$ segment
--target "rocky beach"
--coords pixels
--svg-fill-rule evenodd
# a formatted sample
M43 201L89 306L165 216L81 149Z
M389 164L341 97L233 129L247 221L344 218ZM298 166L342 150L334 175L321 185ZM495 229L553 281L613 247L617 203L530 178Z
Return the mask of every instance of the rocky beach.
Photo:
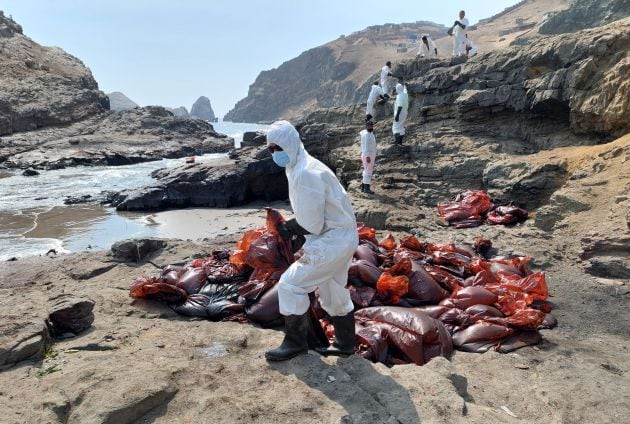
M291 216L285 173L273 163L265 149L262 133L245 134L241 148L205 120L179 117L161 106L112 111L87 67L60 49L39 46L23 34L20 25L0 13L0 173L43 172L81 166L118 166L209 153L225 153L220 159L155 169L145 183L88 200L89 214L102 207L143 216L160 229L157 237L121 238L110 247L64 255L60 252L0 262L0 421L10 423L269 423L319 422L326 423L544 423L618 423L630 421L630 286L630 19L618 0L605 2L610 14L595 14L587 1L553 2L553 20L544 15L544 1L525 1L479 25L480 39L497 39L519 14L533 21L527 30L509 33L510 41L476 56L427 60L412 55L396 64L394 73L405 78L411 102L404 145L392 144L391 103L377 106L375 131L378 148L372 196L361 193L358 136L365 117L365 105L350 94L376 79L369 60L356 60L347 52L337 62L329 47L311 50L297 62L277 69L282 73L312 59L326 64L314 83L325 86L332 104L314 101L313 86L305 87L295 105L267 107L250 94L229 113L237 120L292 119L308 151L335 171L350 195L358 220L377 230L377 237L413 235L424 242L471 245L477 235L491 240L495 256L531 256L530 268L545 272L557 328L541 331L542 342L507 353L454 351L450 358L436 357L423 366L374 364L358 356L335 359L310 353L283 363L266 362L264 352L280 343L282 331L234 322L216 322L183 316L161 303L129 297L129 286L138 275L154 275L161 267L210 256L217 249L234 250L244 231L264 226L266 205ZM436 206L467 189L485 190L497 204L515 202L529 211L528 220L515 224L456 229L439 217ZM567 32L563 22L585 15L593 17L580 31ZM53 212L42 216L51 227L73 220ZM378 33L372 28L344 38L360 43ZM272 90L276 75L264 73L255 83ZM390 44L400 28L392 26L381 33ZM0 216L0 226L22 219L11 213ZM440 34L441 26L422 23L422 29ZM33 237L51 237L43 223ZM373 54L380 44L368 43Z

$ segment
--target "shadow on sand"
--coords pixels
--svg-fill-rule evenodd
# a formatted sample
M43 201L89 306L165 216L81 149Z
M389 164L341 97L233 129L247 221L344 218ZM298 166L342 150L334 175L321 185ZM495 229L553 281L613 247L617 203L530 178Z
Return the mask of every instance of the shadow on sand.
M281 362L269 362L270 366L284 375L294 375L310 387L321 392L332 401L340 405L348 413L341 418L340 422L346 424L363 423L393 423L416 424L421 422L419 413L407 390L392 378L379 373L373 364L357 356L327 360L310 350L308 355L302 355L289 361Z

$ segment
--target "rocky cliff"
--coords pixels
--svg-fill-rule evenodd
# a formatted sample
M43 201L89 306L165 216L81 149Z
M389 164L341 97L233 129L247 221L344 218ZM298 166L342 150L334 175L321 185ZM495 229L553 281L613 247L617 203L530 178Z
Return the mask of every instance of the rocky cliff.
M191 108L189 116L195 118L197 118L209 121L215 121L215 115L213 110L211 104L210 100L204 96L200 96L194 103Z
M589 0L574 0L569 8L553 15L541 26L540 31L543 34L553 34L568 33L599 26L613 22L630 16L630 0L601 0L597 1Z
M100 91L89 69L80 61L58 48L42 47L23 35L21 26L0 12L0 137L0 167L49 169L78 165L116 165L206 153L228 152L233 146L233 140L215 132L213 126L204 121L179 118L161 107L140 108L121 93L111 93L113 109L125 109L118 112L110 111L110 98Z
M0 135L55 125L67 124L87 118L110 108L107 96L101 92L89 69L78 59L55 47L42 47L23 35L21 27L0 11Z
M243 122L271 121L278 118L301 115L306 108L317 107L327 107L353 104L364 100L365 93L358 89L362 86L389 60L395 61L402 56L415 55L416 48L411 47L412 41L407 37L427 33L436 38L446 34L447 27L427 22L417 22L406 24L389 24L371 27L309 50L297 57L284 63L275 69L261 72L249 89L248 96L237 103L233 109L223 118L228 121ZM400 43L410 44L410 49L397 55L396 46Z
M127 97L124 93L120 92L113 92L107 94L110 104L110 109L114 111L120 111L134 109L140 106L132 100Z

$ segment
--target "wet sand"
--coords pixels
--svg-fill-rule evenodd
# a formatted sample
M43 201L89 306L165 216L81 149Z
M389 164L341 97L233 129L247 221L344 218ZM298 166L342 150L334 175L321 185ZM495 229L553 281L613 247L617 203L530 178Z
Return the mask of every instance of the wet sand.
M166 211L153 213L117 213L114 209L94 204L84 205L58 206L46 211L29 211L22 214L0 214L0 258L7 259L14 256L20 258L45 254L51 247L64 252L78 252L86 250L107 250L114 242L126 239L141 237L154 237L191 240L209 239L224 235L240 233L247 229L264 226L265 214L264 207L269 206L279 210L286 215L291 215L289 204L285 202L258 202L247 206L228 209L214 209L202 208Z

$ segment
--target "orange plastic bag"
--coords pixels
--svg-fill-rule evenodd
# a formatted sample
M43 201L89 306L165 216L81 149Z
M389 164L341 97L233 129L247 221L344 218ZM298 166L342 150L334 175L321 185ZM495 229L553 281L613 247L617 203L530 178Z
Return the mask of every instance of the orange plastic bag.
M390 273L384 272L376 283L377 292L383 297L389 297L393 304L397 304L402 296L406 295L408 291L409 281L408 277L403 275L397 276L392 276Z
M394 249L398 246L397 245L393 236L390 232L378 245L389 251Z
M424 244L419 241L415 236L411 235L400 238L400 246L414 251L423 251L425 248Z

